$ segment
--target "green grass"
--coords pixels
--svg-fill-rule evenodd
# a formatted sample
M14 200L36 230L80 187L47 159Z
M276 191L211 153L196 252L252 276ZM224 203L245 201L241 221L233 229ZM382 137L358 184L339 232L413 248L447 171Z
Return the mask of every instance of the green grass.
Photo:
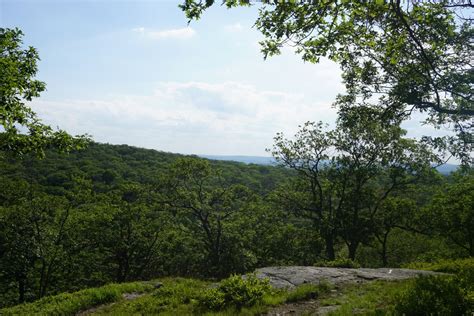
M282 290L274 289L264 294L263 299L253 306L249 307L227 306L224 310L214 311L203 309L199 301L209 288L213 288L217 286L207 281L181 278L167 278L158 280L164 285L156 290L151 282L140 282L108 285L100 288L89 289L73 293L67 293L45 298L33 303L20 305L0 311L0 315L73 315L80 311L99 305L104 305L95 311L94 315L205 315L209 316L256 315L263 314L273 307L284 304L313 299L319 299L322 305L338 305L339 309L330 315L350 315L359 312L369 315L382 315L389 314L393 311L396 297L405 290L412 280L397 282L384 282L380 281L363 284L345 286L336 297L330 297L328 294L332 288L326 284L315 285L309 284L304 284L292 290ZM122 293L132 293L134 292L146 292L146 294L131 300L122 299Z
M396 282L378 281L369 283L362 285L350 285L345 287L337 297L328 298L321 300L321 305L332 306L336 305L340 308L328 314L334 316L342 316L358 314L365 315L391 315L395 314L395 308L407 294L414 289L419 279L412 279ZM457 274L457 284L465 289L468 297L472 296L473 273L474 265L474 259L470 258L468 259L442 260L434 263L420 262L412 263L404 267L409 268L427 270ZM446 279L446 277L439 276L440 280Z
M272 307L287 303L318 297L329 291L329 286L325 285L312 285L306 284L289 291L273 289L271 292L264 295L262 301L254 306L237 308L236 306L231 306L219 311L212 311L203 309L199 304L199 300L208 288L213 286L209 282L198 280L177 278L173 279L172 278L160 280L163 284L162 288L154 290L146 295L142 296L130 301L122 300L112 305L107 306L96 311L95 315L154 315L158 314L163 315L195 315L218 316L243 315L258 315L266 312Z
M396 303L396 299L409 285L413 281L409 280L396 282L378 281L368 283L361 285L350 285L343 288L341 294L334 298L329 298L321 300L321 305L326 306L336 305L341 306L336 310L328 314L330 315L337 316L345 316L357 314L370 315L391 315Z
M87 289L72 293L63 293L58 295L46 297L32 303L27 303L4 309L0 309L0 315L74 315L78 312L98 305L114 302L121 300L123 293L130 293L134 292L141 293L149 291L153 289L153 285L146 282L132 282L134 283L112 284L97 288Z
M228 308L222 311L209 311L202 314L206 316L231 316L235 315L248 316L260 315L268 312L270 308L275 307L279 305L318 298L328 293L332 287L326 284L315 285L313 284L303 284L291 290L283 290L275 289L270 293L264 295L262 302L251 307L244 307L240 309L233 307Z
M287 292L285 302L289 303L319 298L321 294L325 294L329 292L330 286L326 284L322 283L320 285L308 284L303 284L299 286L292 291Z
M147 295L128 301L122 301L99 310L95 315L123 315L138 314L151 315L155 314L166 315L192 315L194 307L201 294L210 286L209 282L194 279L174 278L167 278L160 280L164 285L160 288L154 290Z

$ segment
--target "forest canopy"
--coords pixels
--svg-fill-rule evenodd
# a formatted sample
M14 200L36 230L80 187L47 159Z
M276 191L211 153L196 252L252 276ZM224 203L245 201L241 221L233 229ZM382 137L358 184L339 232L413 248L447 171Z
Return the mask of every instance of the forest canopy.
M293 136L277 133L270 151L275 160L273 166L204 159L194 155L176 154L124 145L93 143L87 135L72 136L65 131L45 125L27 103L45 91L45 83L37 79L39 55L34 47L24 48L20 29L0 28L0 308L36 301L40 304L56 301L48 296L109 284L169 277L189 277L214 281L231 277L199 298L213 306L226 303L224 291L236 287L250 295L272 290L265 281L237 276L267 266L391 267L443 266L443 272L465 272L460 278L438 279L417 279L400 310L408 310L418 304L418 288L426 292L423 303L434 308L442 305L446 288L457 295L453 298L472 309L472 258L474 254L474 219L473 120L472 19L465 14L474 7L471 3L378 1L262 1L255 26L265 35L261 45L264 58L279 54L283 45L293 45L305 61L316 63L326 57L340 64L346 92L334 98L339 115L332 129L326 122L305 122ZM436 127L449 126L452 133L443 137L410 138L401 125L416 111L426 113L426 122ZM198 19L215 1L186 0L180 7L190 20ZM463 164L453 172L441 174L436 168L446 162L447 152ZM251 5L248 1L226 0L222 3L229 8ZM320 292L298 293L306 298L315 298ZM195 305L194 297L183 296L180 300ZM111 294L126 301L119 290ZM129 286L151 288L149 283ZM198 283L205 281L186 280L183 284ZM163 283L153 286L159 294ZM110 285L109 290L127 285ZM172 286L163 291L174 292Z

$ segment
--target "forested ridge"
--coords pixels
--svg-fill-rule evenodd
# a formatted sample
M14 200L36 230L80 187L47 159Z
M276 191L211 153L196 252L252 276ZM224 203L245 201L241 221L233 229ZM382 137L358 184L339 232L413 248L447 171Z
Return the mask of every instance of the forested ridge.
M220 1L228 9L250 7L259 10L253 25L263 37L259 43L264 59L280 54L289 46L304 62L319 63L324 60L339 64L343 89L332 99L338 117L323 123L307 112L294 135L277 132L269 149L274 166L212 160L122 145L93 143L91 131L73 135L62 129L49 126L31 109L29 102L46 90L46 83L37 78L40 57L37 48L23 45L23 33L16 25L0 28L0 315L82 315L82 314L262 315L277 307L274 314L471 315L474 309L473 1ZM253 137L267 139L259 133L265 128L268 132L289 128L287 123L273 122L273 101L260 103L260 94L241 100L230 90L234 85L220 85L218 102L212 96L216 86L202 82L185 83L202 73L192 65L183 69L182 57L191 51L204 52L192 45L203 40L203 35L159 55L167 45L143 46L147 54L124 56L134 61L160 56L156 67L175 60L175 68L153 73L152 60L143 60L142 68L128 64L96 78L118 87L151 84L142 73L137 77L117 76L115 70L142 69L167 81L177 76L165 92L155 91L153 98L120 96L108 106L108 102L92 101L95 123L103 111L111 121L107 134L117 132L120 140L131 130L129 107L152 119L133 118L141 128L151 124L157 143L150 146L179 145L167 148L209 148L209 152L224 152L217 139L230 127L227 140L243 154ZM107 32L121 39L134 33L136 40L190 40L197 32L189 26L218 4L213 0L184 0L179 6L188 20L187 28L158 30L134 26L129 32ZM280 117L306 107L293 107L304 98L286 101L286 93L262 91L285 107L275 108ZM83 46L86 42L73 38L81 52L93 54L82 61L124 61L95 53L111 51ZM184 145L203 124L211 131L194 146ZM218 37L204 44L210 53L227 46ZM63 117L70 112L61 112L51 95L45 109ZM63 72L64 58L54 55L46 64ZM437 169L448 162L460 163L455 172L442 174ZM403 127L414 123L436 129L409 133ZM188 98L173 87L199 87ZM252 93L292 76L245 89ZM220 26L226 32L244 29L240 23ZM64 91L87 91L72 80ZM97 36L108 28L97 28L90 36L107 42L108 36ZM256 108L266 115L254 120ZM205 108L223 108L215 112L200 111ZM98 91L104 92L98 81L92 81ZM34 38L51 30L32 32ZM128 49L116 49L113 53L130 52ZM186 120L199 112L199 119ZM172 141L160 138L166 132ZM70 96L77 103L80 94Z
M86 149L66 154L50 151L43 160L26 156L21 159L4 157L1 163L0 272L2 286L1 301L3 306L34 300L47 295L115 282L148 279L165 276L191 276L203 278L221 278L233 273L244 273L259 267L274 265L312 265L327 259L326 244L313 219L304 216L293 206L284 203L282 199L290 194L304 197L297 171L281 166L246 165L242 163L215 161L122 145L93 144ZM360 241L354 260L368 267L397 266L416 261L469 256L469 233L462 235L462 224L469 230L472 219L467 199L472 199L473 180L471 171L462 170L449 176L444 176L433 170L424 180L397 193L384 204L384 211L371 222L367 216L363 218L366 238ZM348 222L340 221L334 233L334 249L337 259L349 256L343 228ZM468 217L451 219L448 213L443 219L431 205L433 201L445 204Z

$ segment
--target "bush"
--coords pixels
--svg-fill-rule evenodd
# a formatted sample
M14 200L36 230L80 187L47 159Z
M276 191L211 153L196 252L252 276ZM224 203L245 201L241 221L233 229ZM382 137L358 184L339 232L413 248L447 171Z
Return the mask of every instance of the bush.
M413 284L398 297L396 301L395 310L397 314L409 316L412 315L465 315L471 310L471 306L465 292L461 289L456 278L452 277L428 276L423 276L414 280Z
M360 265L356 262L346 258L341 258L331 261L322 260L315 263L314 266L321 267L325 267L346 268L360 268Z
M464 259L446 259L440 260L436 262L413 262L403 267L411 269L418 269L427 270L457 274L464 273L467 271L474 271L474 258L468 258Z
M271 292L271 287L269 284L268 280L259 280L254 274L243 277L238 275L234 275L222 281L217 288L207 290L199 300L199 306L212 310L217 310L229 307L234 307L238 309L245 307L249 307L257 304L262 303L264 295Z
M451 273L456 275L459 286L469 292L470 292L470 297L474 297L474 258L466 258L468 259L442 260L433 263L425 262L413 262L406 266L407 268L416 269L429 270L439 272Z

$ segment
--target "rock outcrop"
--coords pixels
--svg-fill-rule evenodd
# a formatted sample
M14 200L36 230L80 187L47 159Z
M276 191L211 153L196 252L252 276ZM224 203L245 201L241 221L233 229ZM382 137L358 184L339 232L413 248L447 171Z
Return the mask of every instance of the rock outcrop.
M268 278L272 286L278 288L291 288L305 283L318 284L322 282L326 282L332 284L337 285L345 283L359 283L377 280L385 280L389 281L406 279L415 277L418 275L441 274L436 272L417 270L389 268L370 269L366 268L352 269L346 268L313 267L311 266L291 266L287 267L269 267L261 268L256 270L257 277L262 278Z

